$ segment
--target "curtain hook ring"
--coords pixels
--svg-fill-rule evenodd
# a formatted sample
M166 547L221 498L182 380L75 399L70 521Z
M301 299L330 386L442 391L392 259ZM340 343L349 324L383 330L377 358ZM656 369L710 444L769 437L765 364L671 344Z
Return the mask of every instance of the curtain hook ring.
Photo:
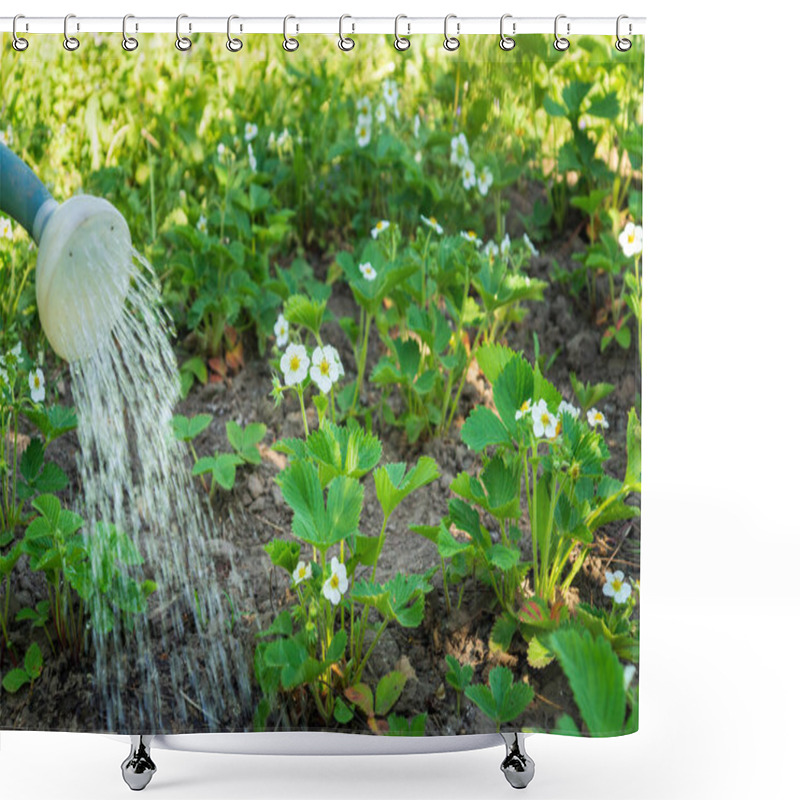
M616 25L616 38L615 47L620 52L626 52L632 48L632 41L628 38L620 38L620 24L623 19L629 19L628 15L621 15L617 18ZM631 35L632 31L632 26L630 22L628 24L628 34Z
M569 40L564 37L560 37L558 31L559 19L567 19L567 15L563 14L560 14L555 17L554 30L555 39L554 44L555 49L561 52L565 51L569 48L570 44ZM567 35L570 35L570 23L567 21Z
M500 35L499 48L505 51L509 51L513 49L516 43L513 38L504 34L504 24L506 19L512 19L512 14L503 14L500 20ZM516 33L516 27L515 23L512 23L512 33Z
M17 21L20 19L25 19L24 15L18 14L14 16L12 24L12 46L17 52L22 52L28 48L29 44L28 39L17 36ZM27 29L27 22L26 24L26 31Z
M394 45L395 49L401 52L408 50L411 44L410 39L399 34L399 21L402 19L409 19L406 15L402 14L395 17L395 36ZM410 34L410 23L407 23L408 31Z
M340 17L339 24L339 35L338 46L343 51L351 51L355 46L354 40L350 37L345 37L343 34L343 24L345 19L352 19L351 15L345 14Z
M288 21L296 19L296 17L292 15L288 15L284 18L283 29L283 34L284 38L283 45L283 49L288 52L295 52L299 47L299 43L298 39L288 36Z
M227 22L227 38L226 47L231 52L239 52L243 47L243 42L241 39L232 37L231 32L231 24L233 19L239 19L238 15L229 15ZM241 25L240 30L241 32Z
M190 49L192 45L191 40L187 37L182 36L180 32L180 24L182 19L188 18L188 14L179 14L176 19L176 37L175 46L179 51L184 52ZM191 32L191 23L188 28Z
M127 34L127 20L136 18L131 14L127 14L123 16L122 27L122 48L127 51L131 52L137 49L139 44L138 40L134 37L129 37ZM138 30L138 23L136 26L136 30Z
M443 45L445 49L451 52L456 50L460 47L460 42L457 36L449 37L448 30L449 19L457 19L457 15L453 14L449 14L445 17L444 24L444 38ZM458 34L460 30L460 23L456 22L456 33Z
M75 37L70 36L68 32L68 24L70 19L76 19L76 14L67 14L64 19L64 40L63 45L66 50L71 51L77 50L80 44L79 40ZM76 30L79 30L79 26L76 22Z

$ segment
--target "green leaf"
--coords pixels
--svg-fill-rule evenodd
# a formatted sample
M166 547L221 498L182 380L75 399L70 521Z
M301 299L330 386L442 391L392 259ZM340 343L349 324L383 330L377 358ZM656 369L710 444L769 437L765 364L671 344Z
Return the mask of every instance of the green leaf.
M293 573L299 561L300 549L300 543L278 539L274 539L263 547L276 567L285 569L290 575Z
M568 715L562 715L557 719L554 732L562 735L575 736L580 736L581 734L579 729L574 720Z
M624 685L624 669L606 638L594 638L589 631L564 628L550 635L547 644L555 654L569 682L577 705L592 736L612 736L621 734L625 721L626 701Z
M190 441L194 439L208 427L212 421L212 415L208 414L199 414L190 419L182 415L175 415L172 419L172 426L176 439L183 441Z
M35 480L43 466L44 462L44 446L41 440L37 437L33 437L22 455L19 465L21 475L27 483L32 484Z
M215 456L212 472L213 479L224 489L230 491L233 487L235 480L237 466L241 465L242 460L239 456L234 454L224 453Z
M402 692L407 680L407 676L403 673L398 671L393 671L383 676L380 680L376 688L375 695L375 712L376 716L385 717L398 700Z
M318 338L324 317L326 306L325 302L310 299L301 295L291 295L284 304L284 316L288 323L306 328Z
M508 667L493 667L489 674L489 686L475 685L467 687L465 694L485 714L499 726L512 721L522 714L534 698L534 690L525 683L514 683L512 674Z
M246 462L253 465L259 465L261 461L261 455L256 445L265 437L267 430L266 425L262 423L249 423L244 430L234 421L229 421L226 425L226 431L227 437L234 451Z
M476 350L475 355L478 365L490 384L494 385L499 375L510 360L511 361L515 354L511 348L503 345L487 342L482 345Z
M487 550L491 545L491 539L487 531L480 523L480 518L478 512L463 501L457 498L449 500L448 508L450 520L457 529L467 533L475 544L482 550Z
M484 406L478 406L471 411L461 430L461 437L463 442L475 452L481 452L491 445L503 445L510 446L513 442L507 430L498 416Z
M588 82L573 80L563 89L562 98L568 111L571 116L575 116L579 111L581 103L588 93L592 88L593 84Z
M334 718L341 724L348 724L353 718L354 714L351 708L338 696L335 698L334 711Z
M43 656L39 645L34 641L27 650L24 661L24 668L31 680L40 676L43 668Z
M468 542L460 541L455 539L446 527L442 526L436 530L438 530L436 542L438 550L442 558L449 559L466 550L468 550L473 546Z
M472 665L468 664L461 665L455 657L451 655L446 655L445 659L449 669L445 676L448 683L457 691L464 691L471 682L474 673L474 669Z
M501 419L507 430L516 432L517 428L516 414L526 401L530 401L534 395L534 371L530 364L520 356L515 354L501 371L494 386L494 401Z
M410 721L404 717L393 713L389 715L387 720L389 726L388 735L411 736L424 736L427 717L427 712L422 712L411 719Z
M504 572L509 571L515 567L519 561L520 557L520 552L500 544L496 544L489 548L486 552L487 559L491 565Z
M374 471L374 478L377 496L383 510L384 516L388 518L400 503L409 495L416 490L436 480L440 475L436 462L431 457L423 456L419 460L416 466L405 474L405 464L401 463L390 464Z
M514 635L518 629L518 625L516 619L508 613L502 613L496 620L492 627L490 635L490 651L495 652L497 651L508 652Z
M628 416L627 430L626 437L627 463L624 483L635 491L641 491L641 425L634 409L630 409Z
M2 684L3 688L10 693L16 693L21 688L30 682L30 679L27 673L21 669L14 669L5 675Z
M544 96L543 103L544 110L552 117L566 117L568 112L557 102L546 95Z
M614 119L619 115L620 109L619 100L615 91L611 91L606 95L600 98L594 98L591 103L587 112L589 115L607 119Z

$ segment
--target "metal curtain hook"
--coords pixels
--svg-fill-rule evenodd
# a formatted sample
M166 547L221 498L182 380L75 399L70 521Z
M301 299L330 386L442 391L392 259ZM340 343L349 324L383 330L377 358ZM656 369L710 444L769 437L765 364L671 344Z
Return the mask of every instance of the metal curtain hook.
M621 15L617 18L616 25L616 39L615 46L618 51L623 52L627 52L632 47L632 43L630 39L620 37L620 24L623 19L629 19L627 15ZM632 34L632 26L630 22L628 24L628 34Z
M407 19L407 15L398 15L395 19L395 35L394 46L396 50L402 52L409 49L411 43L409 38L399 35L399 21L402 19ZM408 33L410 33L410 23L407 23Z
M228 17L227 26L227 38L226 47L231 52L239 52L243 47L243 43L241 39L231 37L231 24L233 19L239 19L238 15L232 15ZM241 25L240 30L241 32Z
M287 15L284 19L283 28L283 34L284 38L283 45L284 50L288 52L295 52L299 47L299 42L297 38L288 37L288 21L297 18L291 15Z
M27 49L29 45L28 40L17 35L17 20L26 18L23 15L19 14L14 16L12 24L12 46L16 51L21 52ZM26 24L26 31L27 29L27 22Z
M516 43L512 37L505 36L504 31L504 24L506 19L512 19L512 14L504 14L500 20L500 36L499 47L505 51L509 51L513 49ZM512 23L512 33L516 33L516 27L515 23Z
M176 38L175 45L178 50L183 52L188 50L191 48L192 44L191 40L187 37L182 36L180 32L180 23L182 19L188 18L188 14L179 14L176 20ZM189 26L189 31L191 31L191 23Z
M568 49L570 45L570 43L568 39L564 37L560 37L558 31L559 19L566 19L568 15L560 14L555 17L554 30L555 39L554 44L555 49L562 52ZM570 23L567 21L567 36L570 32Z
M64 40L63 45L66 50L71 51L77 50L80 44L78 39L69 35L68 30L68 23L70 19L76 18L76 14L66 14L64 21ZM76 30L79 30L79 26L76 22Z
M338 46L343 51L350 51L354 48L355 44L354 40L349 37L344 37L343 32L343 24L345 19L352 19L351 15L345 14L340 17L339 24L339 35Z
M138 40L134 37L129 37L127 34L127 21L130 19L134 19L134 15L130 14L126 14L123 18L122 25L122 48L127 51L131 52L137 49L139 44ZM136 30L138 30L138 23L136 26Z
M448 33L448 25L450 19L457 19L457 15L453 14L449 14L445 17L444 24L444 38L443 45L445 49L452 52L458 49L460 45L460 42L457 36L451 37ZM456 22L456 33L460 33L460 23Z

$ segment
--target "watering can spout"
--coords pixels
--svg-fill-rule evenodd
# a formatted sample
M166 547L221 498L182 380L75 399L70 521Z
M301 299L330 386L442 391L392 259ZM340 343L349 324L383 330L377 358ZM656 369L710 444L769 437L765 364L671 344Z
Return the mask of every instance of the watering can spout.
M56 353L70 362L89 356L109 334L122 313L133 270L133 252L129 228L123 217L108 201L89 195L77 195L60 204L56 202L32 170L4 145L0 143L0 210L18 221L39 247L36 268L36 292L40 321L47 337Z

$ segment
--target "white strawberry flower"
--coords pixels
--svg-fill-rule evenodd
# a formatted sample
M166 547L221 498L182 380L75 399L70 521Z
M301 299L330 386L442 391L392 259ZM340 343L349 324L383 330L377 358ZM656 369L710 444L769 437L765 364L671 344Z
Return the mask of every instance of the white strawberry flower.
M252 171L255 172L257 169L257 161L254 154L253 148L251 143L248 143L247 148L249 164Z
M474 230L470 230L466 231L461 231L460 234L464 239L475 244L479 248L482 244L482 240L479 238Z
M440 236L443 232L443 227L438 222L435 217L427 217L423 215L420 215L421 220L429 227L436 231Z
M580 411L575 406L564 400L559 403L558 412L559 416L563 416L564 412L570 414L574 419L578 419L580 415Z
M13 131L12 126L8 125L5 131L0 130L0 143L10 146L13 141Z
M508 236L507 232L500 244L500 255L504 260L508 260L510 256L511 252L511 243L509 235Z
M338 364L341 362L333 346L327 345L315 348L312 357L312 366L310 370L310 376L312 380L318 387L323 394L328 394L333 386L339 379L339 371Z
M6 238L11 239L13 235L12 232L12 226L11 222L8 218L4 217L0 217L0 238Z
M339 563L338 558L334 557L331 562L331 573L328 579L324 583L322 589L323 594L334 606L339 604L343 595L347 590L349 586L347 575L347 571L345 565Z
M528 236L527 233L523 233L523 240L526 246L529 250L533 256L537 257L540 255L539 251Z
M631 684L634 676L636 672L636 668L634 664L629 664L624 667L623 674L623 681L625 690L627 691Z
M291 134L289 132L287 128L284 128L277 140L277 145L278 149L282 149L286 146L290 146L292 142Z
M399 92L396 81L386 79L383 83L383 96L386 103L389 108L396 110L397 108L399 97Z
M623 230L620 234L618 240L626 257L635 256L642 252L643 246L643 231L642 226L636 225L632 222L628 222Z
M390 221L386 220L381 220L376 223L375 227L371 231L371 235L373 239L377 239L378 235L384 231L389 229L391 225Z
M40 403L44 401L45 397L45 382L42 370L37 368L35 372L29 373L29 386L31 394L31 398L34 403Z
M217 153L221 160L225 156L226 149L224 144L220 142L217 147Z
M500 249L497 244L493 240L486 243L483 252L488 258L492 265L500 253Z
M299 561L292 575L293 580L296 585L311 577L312 573L310 564L307 564L303 561Z
M257 136L258 132L258 128L256 124L249 122L248 121L245 125L244 141L249 143Z
M590 425L593 428L598 426L606 429L610 426L604 414L595 408L591 408L587 413L587 418Z
M461 167L461 173L462 183L465 190L468 190L476 185L476 176L474 163L467 158Z
M377 277L377 272L371 264L370 262L366 262L359 265L359 269L362 275L366 280L370 282L374 281Z
M282 348L288 343L289 335L289 326L283 314L280 314L274 326L274 333L276 337L276 343L278 348Z
M618 570L613 573L606 571L605 574L606 582L603 587L603 595L613 597L615 603L622 604L626 602L630 595L632 590L630 584L624 580L624 573Z
M450 163L461 167L469 158L469 148L465 134L462 133L451 139L451 154Z
M371 138L371 122L369 121L370 117L360 117L355 130L357 145L362 148L367 146L370 142Z
M371 102L368 96L363 96L357 100L356 104L356 108L358 115L363 116L369 116L371 109Z
M202 215L201 214L196 225L197 230L203 233L207 233L208 228L206 216Z
M420 164L421 164L422 160L422 152L418 150L415 154L414 159L415 163Z
M544 399L540 399L534 406L532 410L533 426L534 435L538 438L542 437L549 438L555 437L557 432L557 417L550 412Z
M301 344L290 344L281 359L280 366L283 373L285 382L288 387L302 383L307 377L310 363L305 346Z
M413 129L414 138L418 138L419 136L421 121L419 114L414 116Z
M481 170L477 178L477 186L480 194L485 197L487 194L493 182L493 176L490 169L485 165Z
M530 416L533 408L532 399L528 399L523 402L521 407L516 411L515 415L515 419L518 421L526 416Z
M375 114L375 118L377 122L381 124L385 123L387 118L386 109L383 103L381 103L376 107Z

